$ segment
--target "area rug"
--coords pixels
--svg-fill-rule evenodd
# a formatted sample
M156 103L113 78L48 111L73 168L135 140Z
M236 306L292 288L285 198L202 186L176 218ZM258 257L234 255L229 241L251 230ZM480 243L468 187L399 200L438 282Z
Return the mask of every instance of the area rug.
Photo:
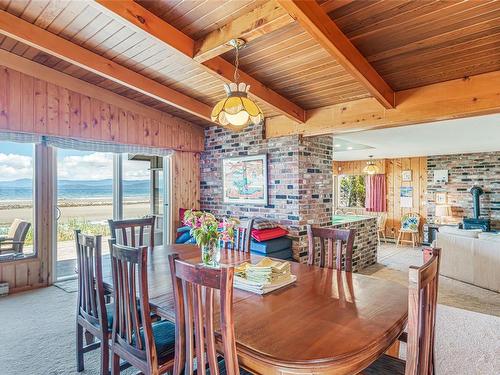
M77 374L75 367L75 293L67 293L55 287L50 287L0 298L0 374L7 375L29 374L34 375L60 375ZM447 306L439 305L437 315L436 360L436 375L500 375L500 341L498 340L500 331L500 318L459 309ZM99 352L85 354L85 371L81 374L99 374ZM128 369L121 373L127 375L137 373L135 369Z

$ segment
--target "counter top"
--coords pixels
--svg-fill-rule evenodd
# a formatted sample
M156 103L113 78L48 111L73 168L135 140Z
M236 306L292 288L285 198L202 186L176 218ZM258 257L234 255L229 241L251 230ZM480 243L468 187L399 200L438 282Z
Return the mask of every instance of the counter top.
M376 217L374 216L354 215L334 215L332 218L332 226L345 224L347 223L351 223L360 221L372 219L376 219Z

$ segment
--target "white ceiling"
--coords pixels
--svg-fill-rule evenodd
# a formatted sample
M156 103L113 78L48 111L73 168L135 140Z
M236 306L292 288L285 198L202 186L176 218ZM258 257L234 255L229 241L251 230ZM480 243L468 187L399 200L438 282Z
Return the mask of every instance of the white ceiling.
M424 156L463 153L500 151L500 114L485 116L420 124L402 127L343 134L338 137L344 142L365 145L371 148L348 150L340 147L334 148L334 159L341 161L368 159L369 155L373 155L374 159L402 157Z

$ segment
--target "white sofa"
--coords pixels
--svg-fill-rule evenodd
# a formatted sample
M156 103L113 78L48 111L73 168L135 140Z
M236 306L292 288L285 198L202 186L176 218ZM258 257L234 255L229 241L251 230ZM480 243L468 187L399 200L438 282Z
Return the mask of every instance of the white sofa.
M440 274L448 277L498 292L500 292L500 233L484 233L479 230L466 230L450 227L441 227L437 235L436 246L442 249L442 253L440 265Z

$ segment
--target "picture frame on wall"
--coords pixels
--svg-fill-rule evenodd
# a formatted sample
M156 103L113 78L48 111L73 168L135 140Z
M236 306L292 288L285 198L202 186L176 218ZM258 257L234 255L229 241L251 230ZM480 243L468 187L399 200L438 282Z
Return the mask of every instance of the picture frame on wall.
M435 195L435 200L436 204L443 205L447 203L447 196L446 192L437 192Z
M229 158L222 159L223 197L223 202L227 203L262 205L268 205L268 179L267 154L259 154L255 155Z
M412 180L412 170L405 170L403 171L402 172L402 181L405 182L411 182Z

